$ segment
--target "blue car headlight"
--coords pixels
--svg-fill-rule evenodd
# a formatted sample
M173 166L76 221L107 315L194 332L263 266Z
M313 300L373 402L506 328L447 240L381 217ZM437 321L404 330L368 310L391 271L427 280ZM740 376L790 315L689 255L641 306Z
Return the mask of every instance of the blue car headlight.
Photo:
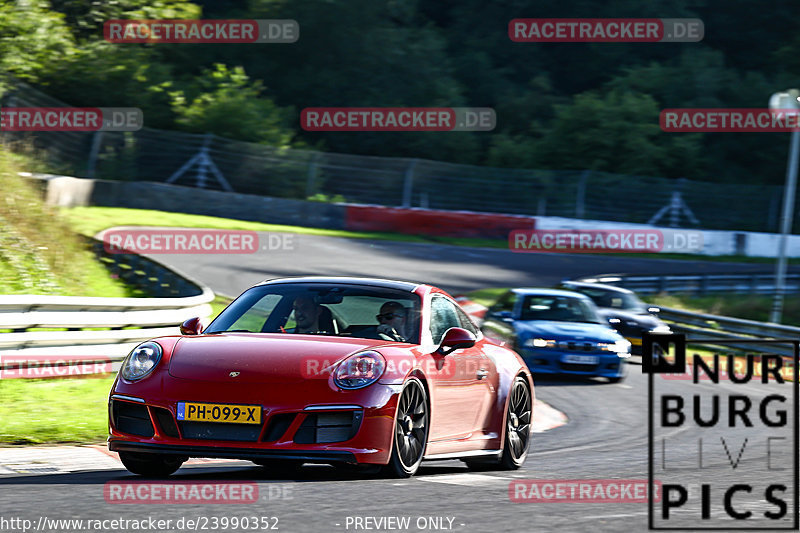
M557 341L552 339L536 338L528 338L522 345L528 348L557 348Z
M614 352L623 357L627 357L629 354L631 343L625 339L620 339L613 343L608 343L602 342L597 344L597 347L601 350L605 351Z

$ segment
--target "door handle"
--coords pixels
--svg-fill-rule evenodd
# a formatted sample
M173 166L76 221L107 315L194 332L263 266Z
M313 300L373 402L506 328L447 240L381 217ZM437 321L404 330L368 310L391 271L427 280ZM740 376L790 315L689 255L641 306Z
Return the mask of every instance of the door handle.
M478 380L481 380L487 377L489 372L488 371L484 369L481 369L477 371L476 376Z

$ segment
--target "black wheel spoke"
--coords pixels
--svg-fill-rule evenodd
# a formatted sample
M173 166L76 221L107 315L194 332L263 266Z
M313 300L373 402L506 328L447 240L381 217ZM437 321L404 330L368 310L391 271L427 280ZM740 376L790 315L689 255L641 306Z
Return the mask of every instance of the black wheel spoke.
M509 405L509 409L507 429L509 444L509 451L515 460L520 459L524 454L528 444L528 439L530 430L531 412L531 408L530 404L531 400L527 387L519 380L513 387Z
M395 425L396 429L395 438L398 458L405 468L412 468L420 461L423 451L427 433L427 409L422 390L418 383L412 381L402 392L399 403L397 418Z

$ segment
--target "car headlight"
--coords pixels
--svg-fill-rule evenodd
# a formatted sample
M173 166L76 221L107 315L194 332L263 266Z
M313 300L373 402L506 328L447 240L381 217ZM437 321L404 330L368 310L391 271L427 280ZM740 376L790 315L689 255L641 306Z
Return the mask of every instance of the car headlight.
M536 338L532 338L525 341L524 344L525 347L540 348L555 348L558 343L554 340L550 339Z
M162 357L163 351L159 344L152 341L148 341L134 348L122 363L120 373L123 378L128 381L136 381L142 379L152 372Z
M615 352L619 354L626 354L630 351L631 343L624 339L620 339L613 343L598 343L597 345L599 349L606 351Z
M652 333L663 333L667 334L672 333L671 329L665 324L661 324L649 331Z
M377 381L383 374L386 368L386 361L380 353L373 351L366 351L352 355L340 363L337 367L334 373L334 381L337 386L344 389L356 389L365 387Z

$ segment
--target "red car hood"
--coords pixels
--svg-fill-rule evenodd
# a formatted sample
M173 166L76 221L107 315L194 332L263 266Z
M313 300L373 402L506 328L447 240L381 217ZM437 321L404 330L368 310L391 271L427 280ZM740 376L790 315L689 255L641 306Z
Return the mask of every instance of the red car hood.
M329 373L320 372L324 368L357 351L387 343L380 340L331 337L315 335L230 333L181 338L175 346L169 362L169 374L177 378L230 383L233 378L239 383L282 383L299 382L306 379L327 379ZM240 372L236 377L230 376L231 372Z

